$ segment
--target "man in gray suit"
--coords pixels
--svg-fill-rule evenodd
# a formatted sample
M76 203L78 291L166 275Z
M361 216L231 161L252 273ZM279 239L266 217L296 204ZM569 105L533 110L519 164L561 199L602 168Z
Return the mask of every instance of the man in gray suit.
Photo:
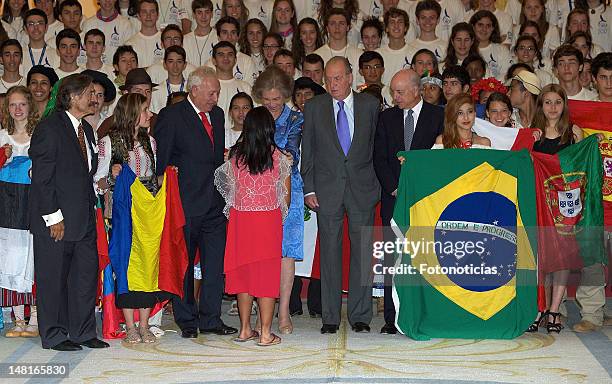
M348 318L354 332L369 332L372 315L371 287L372 283L372 257L371 248L375 206L380 196L380 186L373 167L374 136L380 108L378 100L369 95L356 93L351 90L353 79L350 62L345 57L333 57L325 66L325 82L328 93L309 100L305 106L302 148L301 171L304 183L305 204L317 212L320 241L322 300L322 333L335 333L339 327L342 301L342 239L343 221L345 213L348 217L351 248L348 305Z

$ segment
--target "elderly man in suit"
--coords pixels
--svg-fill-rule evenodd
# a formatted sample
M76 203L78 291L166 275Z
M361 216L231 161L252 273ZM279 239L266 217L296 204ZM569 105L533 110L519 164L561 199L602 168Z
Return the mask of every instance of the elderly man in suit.
M382 222L385 227L385 239L389 241L395 239L389 227L393 214L400 174L400 163L397 157L397 153L404 150L431 149L438 135L442 134L444 127L444 109L424 102L420 93L420 78L413 69L405 69L397 72L391 80L390 87L395 106L381 113L375 137L374 156L374 167L382 188L381 201L381 214ZM385 277L384 298L384 310L385 324L381 330L382 334L393 334L397 333L395 325L395 310L392 298L391 281L392 276L388 275ZM394 264L391 255L385 255L384 266L390 266Z
M371 249L365 246L371 242L375 206L380 196L380 187L374 171L373 158L374 134L378 118L379 102L372 96L353 92L351 88L353 78L349 61L343 57L332 57L325 67L325 81L328 93L314 97L305 104L301 170L304 183L305 204L318 213L321 257L322 311L322 333L336 333L340 323L342 296L342 235L344 214L348 216L351 247L348 304L348 319L354 332L369 332L372 315L371 289L372 285Z
M30 230L34 238L35 272L40 335L43 347L61 351L72 351L81 350L83 345L90 348L104 348L110 346L96 337L95 305L98 276L98 258L94 207L96 202L93 186L93 175L97 169L98 158L93 128L82 118L94 112L95 102L95 92L91 77L81 74L73 74L63 79L57 95L56 111L38 124L32 137L29 155L32 161L32 177L29 201Z
M226 234L226 220L223 213L224 201L214 185L214 170L224 163L225 136L224 131L224 113L217 105L220 89L220 84L213 69L201 66L191 73L186 84L190 93L185 100L162 109L159 115L154 135L157 142L157 172L160 177L169 164L179 168L178 177L181 199L185 215L186 223L184 232L189 256L189 262L184 281L184 297L173 300L174 316L184 338L196 338L198 332L225 335L236 333L237 329L224 324L221 319L221 306L223 290L223 271ZM203 277L198 305L194 299L194 263L196 248L200 250Z

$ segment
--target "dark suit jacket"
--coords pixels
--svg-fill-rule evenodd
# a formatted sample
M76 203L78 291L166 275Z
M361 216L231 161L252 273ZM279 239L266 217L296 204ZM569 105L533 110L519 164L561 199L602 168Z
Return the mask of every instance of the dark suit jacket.
M372 160L375 130L379 111L379 101L370 95L353 92L354 132L350 149L346 157L338 141L332 97L328 94L319 95L307 101L305 108L302 147L301 172L304 183L304 195L315 191L320 207L320 211L327 214L336 213L344 202L348 190L350 201L361 211L369 211L380 199L380 187L375 174Z
M112 126L114 118L114 115L111 115L103 121L101 125L98 127L97 132L98 138L102 138L108 134ZM157 116L154 112L150 120L150 125L149 134L153 137L155 125L157 120Z
M398 186L401 166L396 154L404 149L404 110L395 106L382 112L379 119L375 137L374 166L378 179L382 187L381 202L381 216L384 224L388 225L393 213L395 198L391 194ZM444 109L424 102L416 124L414 136L410 146L410 150L429 149L433 146L438 135L442 134L444 127Z
M186 99L178 103L167 107L161 110L157 121L154 136L157 142L157 175L162 175L168 165L173 165L179 168L178 178L181 198L186 217L205 216L211 219L223 220L223 199L214 186L214 170L224 163L225 136L224 131L224 114L221 108L215 106L209 114L213 128L214 148L199 116L191 105Z
M96 172L98 163L97 148L92 127L83 119L82 122L86 140L91 156L91 170L85 165L77 136L67 113L63 111L56 111L39 123L33 134L29 151L29 155L32 160L32 178L29 199L29 208L30 230L35 234L50 234L41 216L54 213L60 208L64 219L65 228L64 241L79 241L85 236L89 221L94 212L94 208L96 201L93 185L93 176Z

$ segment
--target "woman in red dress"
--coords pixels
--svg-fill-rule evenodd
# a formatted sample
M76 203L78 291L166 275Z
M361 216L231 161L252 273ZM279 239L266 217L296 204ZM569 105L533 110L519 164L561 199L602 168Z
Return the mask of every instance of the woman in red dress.
M292 159L276 147L274 138L275 124L273 117L265 107L259 107L249 111L245 119L241 140L230 150L229 159L215 171L215 185L226 201L225 213L228 218L227 237L225 252L226 291L231 294L237 294L241 326L240 333L234 341L241 342L259 339L258 345L265 346L280 344L281 338L270 332L276 298L279 298L283 230L283 221L286 216L290 202L290 176ZM252 329L250 320L253 298L257 298L260 310L261 334Z

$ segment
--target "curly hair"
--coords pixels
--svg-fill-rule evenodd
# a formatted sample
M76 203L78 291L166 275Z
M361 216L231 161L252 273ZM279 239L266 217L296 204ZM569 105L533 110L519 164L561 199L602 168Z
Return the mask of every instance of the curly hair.
M18 93L23 95L27 101L28 109L28 115L27 117L26 132L31 137L39 120L39 117L36 110L31 92L27 87L19 85L11 87L7 92L2 105L2 113L3 117L2 122L2 127L7 130L8 134L11 135L15 133L15 123L9 112L9 100L12 95Z

